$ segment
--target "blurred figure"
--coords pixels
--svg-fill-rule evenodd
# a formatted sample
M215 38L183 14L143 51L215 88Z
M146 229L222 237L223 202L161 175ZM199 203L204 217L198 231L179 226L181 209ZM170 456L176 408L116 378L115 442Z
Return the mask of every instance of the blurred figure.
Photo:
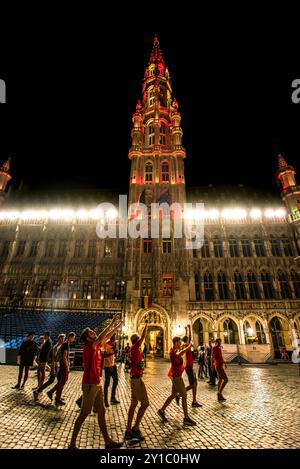
M118 384L118 375L116 363L116 355L117 351L116 344L116 334L113 334L109 340L105 342L104 346L103 355L103 364L105 376L104 393L104 402L106 407L109 407L108 398L108 391L110 383L110 379L112 378L113 382L112 386L111 397L110 403L114 405L121 403L116 398L116 391Z
M38 354L39 348L37 344L34 339L35 333L33 332L29 332L26 339L22 343L19 350L18 354L20 357L19 373L18 378L18 383L12 389L23 389L25 385L28 378L29 369L33 364L35 356ZM21 382L24 370L25 370L23 383L21 387Z
M46 331L41 342L39 353L38 375L38 388L42 386L44 382L45 378L45 374L46 366L48 363L50 356L50 355L52 348L52 342L50 336L50 332Z
M223 395L223 390L228 382L228 378L224 368L228 368L223 359L222 353L221 346L222 341L219 337L215 342L216 345L213 347L212 352L212 356L211 358L212 360L217 373L218 379L218 391L217 395L218 401L224 401L226 400Z
M202 344L200 347L198 359L199 368L198 371L198 378L200 379L204 379L204 377L208 378L207 374L206 355L205 348Z

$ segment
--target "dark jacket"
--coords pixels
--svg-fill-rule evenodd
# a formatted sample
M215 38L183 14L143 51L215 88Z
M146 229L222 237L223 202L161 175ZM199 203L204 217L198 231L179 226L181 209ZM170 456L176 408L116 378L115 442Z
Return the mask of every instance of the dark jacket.
M27 339L23 341L21 345L18 353L21 357L21 359L20 364L26 366L32 366L33 364L34 358L38 353L38 346L36 342L31 340Z
M41 345L39 356L39 362L42 363L47 363L49 359L51 350L52 348L52 343L51 339L47 339L49 340L46 340L42 346Z

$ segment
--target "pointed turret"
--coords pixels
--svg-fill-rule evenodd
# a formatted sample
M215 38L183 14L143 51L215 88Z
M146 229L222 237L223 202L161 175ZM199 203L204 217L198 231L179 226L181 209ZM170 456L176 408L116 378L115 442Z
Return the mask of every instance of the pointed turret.
M161 50L159 41L157 36L155 35L153 43L153 46L149 61L149 65L155 63L160 63L165 64L164 58Z
M11 176L9 172L10 170L10 166L11 158L8 158L0 167L0 204L5 200L7 193L7 185L11 178Z
M282 191L281 196L285 204L288 211L290 220L293 221L300 219L300 205L299 201L300 197L300 189L297 184L295 176L296 172L293 166L288 165L285 158L278 148L276 147L278 162L279 167L277 173L277 178L280 182L282 187Z

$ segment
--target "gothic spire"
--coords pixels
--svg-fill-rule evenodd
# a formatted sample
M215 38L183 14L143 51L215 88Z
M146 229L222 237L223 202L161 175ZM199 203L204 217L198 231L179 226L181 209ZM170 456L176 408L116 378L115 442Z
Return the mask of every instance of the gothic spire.
M155 35L154 38L152 51L150 57L149 64L153 63L157 63L159 62L165 64L165 63L157 35Z

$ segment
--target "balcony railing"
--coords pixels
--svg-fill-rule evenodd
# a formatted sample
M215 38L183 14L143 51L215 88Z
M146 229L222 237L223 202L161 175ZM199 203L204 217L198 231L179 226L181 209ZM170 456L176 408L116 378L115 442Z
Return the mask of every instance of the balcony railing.
M44 298L27 298L20 301L12 302L9 297L2 297L0 300L0 306L13 307L18 307L44 309L61 309L90 310L94 310L117 311L121 311L123 304L123 300L106 299L66 299Z
M287 309L300 309L300 300L275 300L259 300L255 301L251 300L237 301L190 301L188 305L189 310L217 310L245 310L267 310L279 308L280 309L284 308Z

